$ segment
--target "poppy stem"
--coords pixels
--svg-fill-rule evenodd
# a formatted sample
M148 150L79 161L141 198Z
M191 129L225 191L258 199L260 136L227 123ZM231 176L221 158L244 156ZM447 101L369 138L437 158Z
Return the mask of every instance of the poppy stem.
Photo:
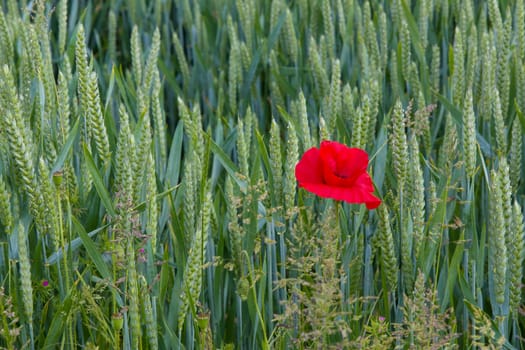
M339 208L343 205L342 201L336 200L334 200L334 211L337 228L337 230L339 233L339 242L341 245L343 241L342 232L344 230L342 230L340 222L340 210L342 210L342 207L341 209Z

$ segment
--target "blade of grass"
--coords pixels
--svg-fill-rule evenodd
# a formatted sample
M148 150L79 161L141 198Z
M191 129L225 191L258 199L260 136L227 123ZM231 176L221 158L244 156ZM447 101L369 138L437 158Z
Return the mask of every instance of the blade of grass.
M107 187L104 182L99 172L96 167L95 163L90 152L85 144L83 146L84 155L86 162L87 168L93 180L93 183L100 198L102 202L108 213L112 216L117 216L111 200Z

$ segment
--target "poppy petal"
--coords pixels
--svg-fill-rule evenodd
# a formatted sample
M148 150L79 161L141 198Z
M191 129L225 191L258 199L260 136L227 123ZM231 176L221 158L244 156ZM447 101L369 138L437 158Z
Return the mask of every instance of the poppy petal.
M373 184L371 179L368 173L364 172L358 177L354 183L354 186L358 187L367 192L373 192L374 190Z
M345 145L332 141L323 141L319 149L314 147L306 151L301 159L296 166L295 173L299 186L310 192L322 197L356 204L361 203L366 204L367 209L375 209L380 205L381 200L373 195L374 189L372 180L366 171L368 164L368 154L363 150L356 148L351 148Z
M381 200L373 195L369 193L369 199L365 202L367 209L372 210L372 209L376 209L381 203Z
M313 147L306 151L303 155L301 159L297 164L295 168L295 175L297 180L299 184L304 183L322 183L323 179L321 169L322 168L319 156L319 149Z
M352 188L336 187L324 184L312 183L302 183L300 186L312 193L324 198L330 198L353 204L365 203L368 209L375 209L382 201L370 193L359 188Z
M322 141L320 149L320 157L323 164L322 171L325 182L332 185L345 187L352 186L356 178L358 178L364 171L365 173L368 163L368 156L366 152L357 148L351 148L339 143L330 141Z

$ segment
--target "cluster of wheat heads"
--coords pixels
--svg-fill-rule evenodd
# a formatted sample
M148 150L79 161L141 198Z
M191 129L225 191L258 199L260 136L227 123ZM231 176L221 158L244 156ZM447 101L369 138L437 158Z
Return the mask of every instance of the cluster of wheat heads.
M524 250L522 158L525 99L525 3L521 0L479 2L471 0L376 1L336 0L267 1L200 0L31 2L7 0L0 3L0 348L113 348L136 349L209 348L523 348L523 264ZM370 154L370 172L382 204L376 211L319 198L296 187L295 166L302 153L326 138L364 149Z

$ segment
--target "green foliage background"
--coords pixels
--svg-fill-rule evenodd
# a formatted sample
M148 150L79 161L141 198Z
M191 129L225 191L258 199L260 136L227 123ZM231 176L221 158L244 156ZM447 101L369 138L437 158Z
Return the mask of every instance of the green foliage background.
M227 0L29 1L2 0L0 18L0 347L11 349L87 348L162 349L370 348L375 349L523 348L523 138L525 99L525 5L523 0L407 0L363 1L354 0L240 1ZM320 198L297 188L293 170L302 153L327 138L369 151L371 176L383 203L377 210Z

